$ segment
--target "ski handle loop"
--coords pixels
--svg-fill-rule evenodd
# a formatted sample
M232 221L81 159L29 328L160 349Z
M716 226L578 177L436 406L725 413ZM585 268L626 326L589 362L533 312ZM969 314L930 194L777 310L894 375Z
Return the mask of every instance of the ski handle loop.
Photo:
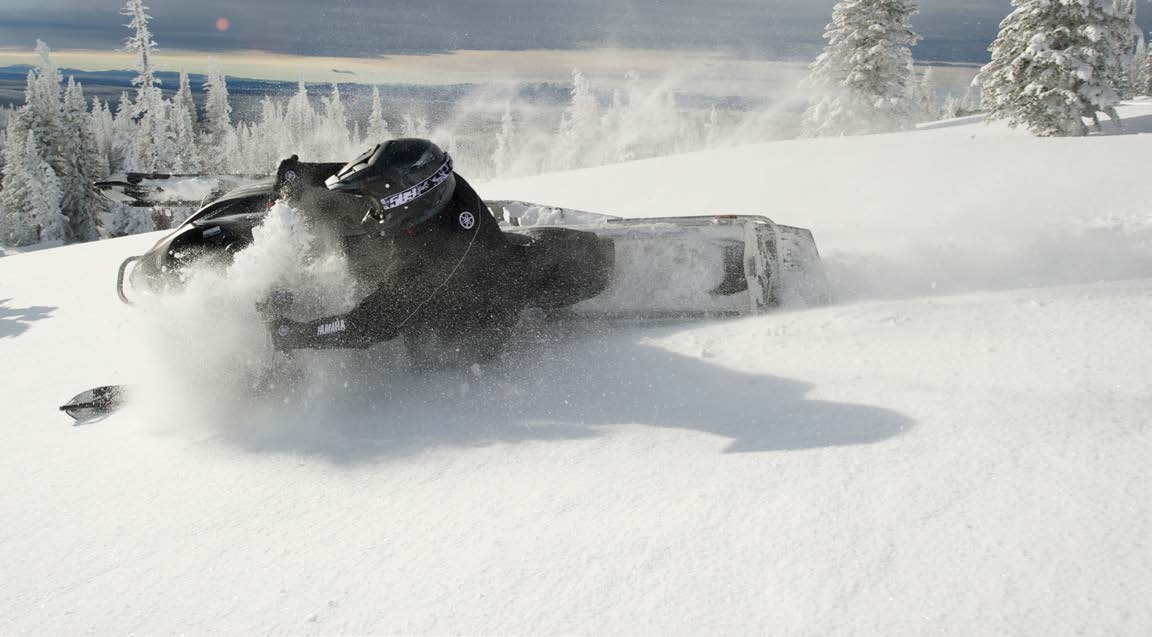
M127 269L129 265L141 259L141 256L132 256L123 261L119 267L117 276L116 287L116 291L119 298L124 304L131 306L136 305L124 294L124 280Z

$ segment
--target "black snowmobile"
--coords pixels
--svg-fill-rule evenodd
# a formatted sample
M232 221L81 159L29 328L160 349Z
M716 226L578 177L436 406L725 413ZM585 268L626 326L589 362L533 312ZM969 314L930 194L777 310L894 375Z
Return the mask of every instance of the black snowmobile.
M483 337L449 344L472 360L484 360L497 354L525 311L548 317L628 319L741 315L762 312L784 304L814 305L828 302L828 292L810 231L776 224L764 216L733 215L632 219L517 201L484 201L452 170L451 159L426 140L392 140L346 164L301 162L296 156L283 161L273 177L124 174L96 184L96 188L111 200L139 207L180 207L204 197L198 210L145 254L126 259L118 270L116 291L125 304L140 294L160 294L180 287L192 263L226 264L253 241L253 232L277 201L285 201L339 236L354 272L389 272L377 295L369 295L352 314L300 323L272 318L273 338L282 349L321 347L362 347L403 335L412 355L416 336L429 331L445 338L482 329ZM404 260L404 245L418 245L426 234L425 255L456 243L460 261L447 257L443 274L417 259L414 268L390 270L390 260ZM105 411L116 406L120 393L114 387L84 393L63 409L74 415ZM397 172L384 164L398 152L419 168ZM489 256L467 258L478 236ZM414 286L392 285L392 279L418 279L429 274ZM267 305L276 314L285 300L280 297ZM453 195L425 206L440 190ZM475 293L479 288L504 290L508 293ZM396 256L381 246L401 246ZM472 273L461 264L481 263ZM423 144L436 151L421 156Z
M765 216L727 214L633 219L521 201L484 200L510 241L547 248L564 243L565 260L557 266L566 271L592 272L605 281L602 289L563 299L567 316L627 319L744 315L764 312L783 305L805 307L825 304L831 300L815 242L809 230L777 224ZM327 190L324 184L345 164L301 162L294 156L282 162L274 177L252 177L126 173L94 184L109 200L143 208L199 207L197 211L145 253L125 259L118 272L116 290L122 301L131 305L133 294L159 294L182 285L182 273L190 264L208 259L225 263L252 242L252 229L261 223L274 202L281 199L300 202L339 227L348 240L365 234L366 205L360 198ZM537 283L544 300L546 288L565 287L565 280L545 278ZM602 241L573 242L573 231L591 232ZM559 309L556 302L545 302L543 309Z

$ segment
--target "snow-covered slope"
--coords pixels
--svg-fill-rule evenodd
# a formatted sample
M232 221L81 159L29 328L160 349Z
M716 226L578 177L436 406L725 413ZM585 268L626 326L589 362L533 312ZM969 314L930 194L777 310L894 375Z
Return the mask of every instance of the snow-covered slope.
M208 356L234 336L224 308L189 316L121 308L109 285L118 260L155 240L145 236L0 258L0 572L0 633L244 632L913 634L1141 634L1152 630L1151 374L1146 363L1152 347L1152 180L1146 179L1147 134L1046 141L969 121L901 135L764 144L480 186L481 194L638 215L757 212L814 230L844 301L833 306L732 321L605 330L573 328L526 341L481 379L444 374L416 377L395 368L390 351L312 354L309 375L275 401L251 401ZM97 424L73 429L54 407L81 388L112 381L168 386L199 379L220 392L213 397L172 390ZM1132 104L1123 111L1136 124L1152 116L1152 105ZM181 329L180 344L158 339L164 320Z

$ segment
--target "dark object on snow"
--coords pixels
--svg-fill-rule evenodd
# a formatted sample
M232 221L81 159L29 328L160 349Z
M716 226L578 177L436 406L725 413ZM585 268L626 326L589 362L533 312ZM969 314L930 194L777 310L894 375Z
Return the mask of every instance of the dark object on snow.
M829 300L813 236L807 230L774 224L767 217L734 215L633 219L514 201L483 201L452 168L449 156L424 140L395 140L372 149L349 164L300 162L295 156L281 163L274 177L251 181L209 202L145 254L126 260L118 274L117 291L122 299L181 287L183 271L192 263L230 264L234 254L252 243L252 229L261 223L276 200L285 200L310 219L332 228L341 239L357 280L372 291L350 314L305 322L285 320L283 308L266 312L275 342L282 349L309 347L362 347L401 335L409 345L432 338L469 361L486 360L500 351L527 308L547 317L648 318L739 315L760 312L782 304L815 305ZM203 175L201 182L227 179Z
M107 415L122 406L127 397L127 390L125 386L119 385L109 385L88 390L77 395L59 408L75 420L75 424L79 425L94 421Z

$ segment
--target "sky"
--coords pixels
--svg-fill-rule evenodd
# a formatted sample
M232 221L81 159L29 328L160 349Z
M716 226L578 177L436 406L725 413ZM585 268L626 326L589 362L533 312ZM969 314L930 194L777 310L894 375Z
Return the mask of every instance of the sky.
M472 50L563 50L607 47L714 51L745 58L806 61L819 51L823 29L835 0L447 0L425 1L401 0L148 0L155 38L161 47L191 51L257 50L299 56L367 57ZM39 37L56 49L108 50L117 47L125 35L125 18L117 14L124 0L3 0L0 4L0 47L30 48ZM918 60L981 62L1000 21L1010 10L1010 0L921 0L914 27L925 39L915 50Z

